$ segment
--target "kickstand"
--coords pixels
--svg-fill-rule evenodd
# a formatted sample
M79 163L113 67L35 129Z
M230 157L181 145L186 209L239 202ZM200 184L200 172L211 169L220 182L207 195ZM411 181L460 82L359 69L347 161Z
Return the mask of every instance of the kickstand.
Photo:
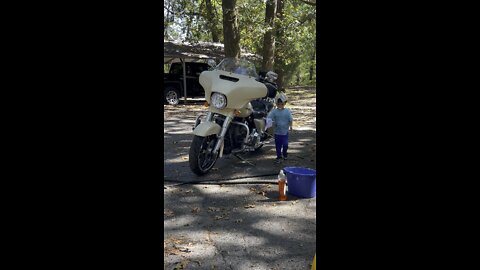
M256 165L250 162L251 161L246 160L240 156L236 154L233 154L233 155L242 161L247 163L252 166L254 166Z

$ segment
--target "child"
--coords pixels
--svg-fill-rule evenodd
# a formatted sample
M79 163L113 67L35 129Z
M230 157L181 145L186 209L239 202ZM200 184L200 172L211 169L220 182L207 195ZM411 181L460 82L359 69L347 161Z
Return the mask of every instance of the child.
M267 116L273 123L274 130L276 151L277 157L275 161L276 163L280 163L283 155L283 159L287 159L288 139L288 130L293 131L292 127L293 121L292 115L289 109L284 108L287 101L285 94L280 94L277 98L276 102L277 108L273 109Z

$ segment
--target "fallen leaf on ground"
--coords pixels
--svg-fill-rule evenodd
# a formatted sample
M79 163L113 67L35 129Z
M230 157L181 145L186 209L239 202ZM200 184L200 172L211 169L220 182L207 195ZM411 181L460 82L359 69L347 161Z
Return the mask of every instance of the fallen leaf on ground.
M200 210L200 208L198 207L194 207L196 208L193 208L191 212L194 213L198 213Z
M176 264L173 270L175 270L186 269L184 268L188 265L188 261L186 260L184 260Z
M192 251L190 249L186 248L180 248L179 251L187 253L191 253Z
M182 254L182 250L186 249L185 248L176 246L179 245L184 245L185 243L186 242L182 239L171 237L172 238L165 239L164 242L164 254L175 255L180 255Z
M168 209L164 209L164 215L167 217L172 217L174 216L174 212L172 210Z

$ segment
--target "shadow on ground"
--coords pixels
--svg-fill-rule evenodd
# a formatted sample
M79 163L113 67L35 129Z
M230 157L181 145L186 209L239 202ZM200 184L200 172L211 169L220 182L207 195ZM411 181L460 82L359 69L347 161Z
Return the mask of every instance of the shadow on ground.
M164 227L165 269L171 269L183 261L186 265L186 269L309 269L316 247L316 213L316 198L296 200L291 196L288 201L280 202L276 200L277 194L275 185L237 186L222 186L190 185L172 188L165 192L165 204ZM266 192L258 193L259 189Z
M213 169L206 175L199 177L191 172L188 161L188 154L193 134L175 134L165 133L164 138L164 177L167 181L184 182L221 180L270 175L278 174L280 169L287 166L296 167L302 167L316 169L316 135L314 130L297 130L290 133L289 151L289 158L280 164L273 163L276 153L273 139L261 149L259 151L246 153L241 156L246 162L232 155L226 155L218 160Z

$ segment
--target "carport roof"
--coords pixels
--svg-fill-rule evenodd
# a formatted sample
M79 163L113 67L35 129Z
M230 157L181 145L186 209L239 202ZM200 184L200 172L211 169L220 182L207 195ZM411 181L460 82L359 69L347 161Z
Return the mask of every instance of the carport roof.
M188 59L191 61L196 61L204 59L215 59L219 60L225 57L224 50L224 45L220 43L202 42L190 43L186 42L174 41L170 41L164 40L164 63L171 62L175 58L179 58ZM244 50L242 50L241 57L254 61L262 60L261 56L250 53L248 53Z

